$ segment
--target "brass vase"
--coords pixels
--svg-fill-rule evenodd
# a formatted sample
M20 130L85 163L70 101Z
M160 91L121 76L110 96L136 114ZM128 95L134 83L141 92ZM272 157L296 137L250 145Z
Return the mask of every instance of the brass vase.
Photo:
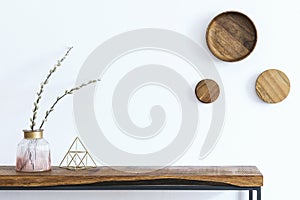
M17 150L16 167L16 171L21 172L42 172L51 170L51 161L49 144L43 137L43 130L23 130L24 134L24 138L22 139L18 145Z

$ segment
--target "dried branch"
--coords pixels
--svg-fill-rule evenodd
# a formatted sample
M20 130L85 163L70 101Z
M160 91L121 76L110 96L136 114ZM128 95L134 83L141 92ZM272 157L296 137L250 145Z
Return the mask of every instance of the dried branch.
M47 110L44 118L39 128L39 129L43 129L42 128L44 124L47 120L48 117L50 113L54 111L54 108L59 101L64 97L67 95L73 94L73 92L74 92L81 89L82 88L98 81L102 81L99 79L95 79L97 80L91 80L86 83L82 83L82 84L69 90L65 90L65 93L62 95L57 97L56 101L53 104L50 108L51 109Z
M73 47L70 47L65 54L64 57L57 61L57 62L52 69L51 68L45 80L41 83L39 91L37 93L37 98L34 103L33 114L31 119L30 117L31 126L30 124L30 129L33 130L34 130L35 124L36 126L37 111L39 108L38 106L42 97L42 94L44 90L44 87L48 82L51 76L62 63L67 57L69 54L69 53Z

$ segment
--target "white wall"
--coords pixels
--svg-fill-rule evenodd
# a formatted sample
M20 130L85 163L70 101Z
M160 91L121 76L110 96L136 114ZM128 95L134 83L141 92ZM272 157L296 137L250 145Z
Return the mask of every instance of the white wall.
M299 175L298 170L299 150L298 122L300 97L297 76L300 72L298 54L300 27L299 29L300 7L295 0L286 0L262 1L256 0L242 1L238 0L216 1L190 0L163 0L142 1L134 0L118 1L114 0L90 1L36 1L32 0L16 1L0 1L0 88L1 92L0 109L1 138L0 143L0 165L14 165L16 145L22 138L22 130L27 128L35 92L44 75L56 60L64 53L66 46L73 45L75 48L63 67L53 78L47 88L46 95L41 107L47 107L63 88L73 85L81 65L92 51L103 42L113 36L129 30L152 27L173 30L189 37L208 50L205 43L205 30L210 20L221 11L236 10L246 13L254 22L258 31L258 42L254 52L245 60L235 63L225 63L212 58L222 78L226 97L226 118L221 139L212 153L204 160L198 159L201 142L197 138L186 154L174 165L257 165L264 175L263 199L294 199L298 194L297 190ZM58 199L82 199L84 194L93 199L141 199L200 199L244 199L244 194L223 192L219 193L153 192L89 192L64 193L60 192L10 192L0 191L0 199L52 199L54 195ZM46 139L51 143L53 165L58 165L69 145L77 134L73 117L72 98L68 97L60 104L47 123L46 128ZM256 77L264 70L270 68L278 68L287 74L291 82L291 92L286 100L276 105L268 105L259 100L255 93L254 86Z

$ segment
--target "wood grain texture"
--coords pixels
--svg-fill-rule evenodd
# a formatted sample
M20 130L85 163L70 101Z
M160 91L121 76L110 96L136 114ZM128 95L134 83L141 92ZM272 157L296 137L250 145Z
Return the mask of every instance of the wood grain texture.
M254 166L229 166L223 167L219 166L205 167L186 167L182 166L178 167L168 167L160 169L153 167L114 167L114 169L109 167L98 167L93 169L74 171L69 170L56 167L52 167L52 171L40 173L26 173L16 172L14 166L2 166L0 169L0 186L11 187L29 187L52 186L75 185L102 184L106 185L117 184L122 185L126 184L145 185L154 184L185 185L193 185L202 184L206 182L218 184L226 184L243 187L259 187L263 185L263 177L259 170Z
M271 69L265 71L260 74L256 81L256 87L255 85L256 92L259 97L259 98L268 103L277 103L282 101L288 96L290 89L290 82L286 74L279 70L275 69Z
M210 23L207 29L206 36L206 40L208 47L214 56L224 61L232 62L241 60L248 56L253 50L256 44L257 38L257 32L254 23L245 15L241 13L232 11L222 13L215 17Z
M200 101L204 103L211 103L215 101L218 97L220 93L220 90L218 84L214 81L210 79L203 79L205 80L201 80L196 86L195 91L196 96L198 99Z

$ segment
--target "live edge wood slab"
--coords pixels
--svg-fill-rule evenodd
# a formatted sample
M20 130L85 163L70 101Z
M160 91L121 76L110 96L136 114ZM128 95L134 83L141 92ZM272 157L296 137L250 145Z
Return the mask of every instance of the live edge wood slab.
M38 173L24 173L16 172L14 166L0 166L0 187L41 187L73 185L89 185L93 184L110 185L194 185L201 185L205 184L212 185L229 185L241 187L261 187L263 184L263 176L256 166L251 166L191 166L187 167L183 166L175 166L158 169L154 167L116 167L112 168L108 167L100 167L84 170L72 171L56 167L52 167L52 170L48 172Z

